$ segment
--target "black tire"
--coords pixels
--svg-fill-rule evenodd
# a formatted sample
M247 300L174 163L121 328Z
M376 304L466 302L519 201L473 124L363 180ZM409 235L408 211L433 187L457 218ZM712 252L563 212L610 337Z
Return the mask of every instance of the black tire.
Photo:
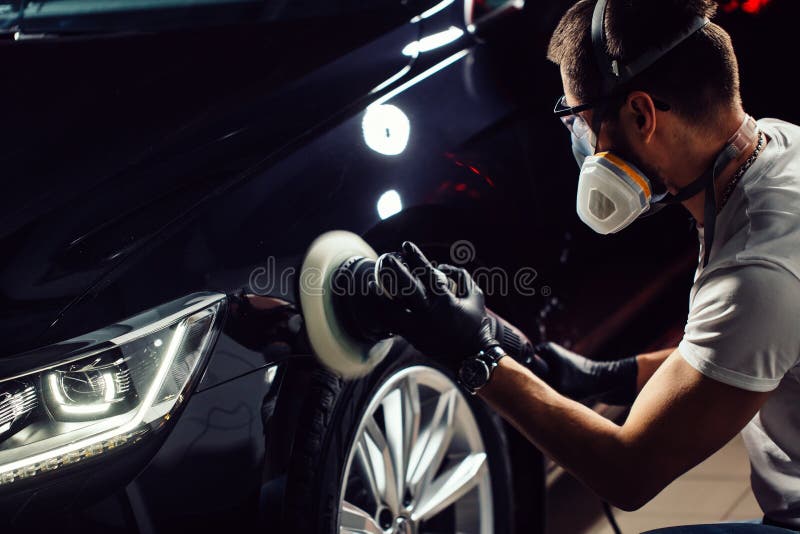
M331 534L338 533L338 511L346 461L357 427L370 400L379 387L394 374L405 368L416 365L425 365L438 368L429 358L424 358L411 350L406 350L402 355L390 357L367 377L351 381L345 381L323 369L314 370L308 391L292 393L306 396L301 409L287 476L284 512L284 532ZM492 487L495 533L513 532L513 502L511 469L502 421L477 398L467 398L468 402L477 421L488 456Z

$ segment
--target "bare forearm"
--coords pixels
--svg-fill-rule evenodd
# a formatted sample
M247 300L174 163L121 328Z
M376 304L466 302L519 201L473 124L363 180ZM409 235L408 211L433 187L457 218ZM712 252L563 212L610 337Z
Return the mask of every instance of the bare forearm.
M667 349L661 350L654 352L641 354L636 357L638 370L637 373L637 391L641 391L644 386L654 373L676 348L675 347Z
M493 374L492 381L479 391L479 395L541 450L607 500L623 507L627 507L627 497L624 493L630 489L630 481L625 480L625 473L637 471L631 465L632 459L622 438L621 427L597 414L587 407L560 395L524 367L511 358L503 358Z

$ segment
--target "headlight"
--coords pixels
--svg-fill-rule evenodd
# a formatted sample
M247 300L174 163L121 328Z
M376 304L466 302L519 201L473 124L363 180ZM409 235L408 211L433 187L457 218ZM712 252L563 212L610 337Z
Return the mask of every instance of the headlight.
M163 426L186 393L187 386L196 373L218 330L220 313L225 297L220 294L200 294L173 302L81 338L79 345L88 347L48 367L0 380L0 486L54 471L102 454L109 450L141 440L145 435ZM75 340L64 347L76 346Z

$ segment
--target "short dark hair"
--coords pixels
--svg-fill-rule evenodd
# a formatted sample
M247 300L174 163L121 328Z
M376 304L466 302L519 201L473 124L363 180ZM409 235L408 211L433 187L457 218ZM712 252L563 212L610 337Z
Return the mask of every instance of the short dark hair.
M711 120L721 108L740 105L738 66L730 36L718 25L710 23L680 44L621 88L626 93L632 90L645 91L669 103L673 111L683 116ZM609 0L606 11L605 26L608 52L611 57L622 61L634 59L647 49L667 42L689 26L694 16L713 17L718 4L713 0ZM591 22L596 0L580 0L565 13L552 35L548 49L548 58L563 68L570 81L570 91L583 103L597 99L602 93L601 75L591 41Z

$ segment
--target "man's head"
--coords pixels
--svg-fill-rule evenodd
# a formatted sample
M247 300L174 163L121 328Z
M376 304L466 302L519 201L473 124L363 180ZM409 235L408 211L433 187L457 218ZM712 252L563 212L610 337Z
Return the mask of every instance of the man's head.
M635 162L652 178L658 177L671 189L679 188L696 177L698 162L691 162L693 156L707 161L713 154L697 155L692 153L699 139L719 136L724 142L732 117L741 115L738 68L730 37L723 29L712 23L699 30L619 89L611 100L604 100L602 79L591 37L592 16L597 0L580 0L563 16L550 41L547 57L560 67L565 94L569 105L604 102L608 104L601 118L597 116L598 106L582 114L595 128L603 120L598 136L598 150L613 149ZM606 54L624 64L639 57L643 52L671 41L688 27L696 17L712 17L717 3L711 0L608 0L605 17ZM676 151L689 157L683 162L677 162L674 157ZM654 101L667 103L670 111L662 111Z
M738 67L729 35L713 22L689 38L637 77L628 87L651 93L670 103L673 111L681 115L712 121L717 110L739 104L739 86ZM608 55L624 61L634 59L650 48L668 41L687 27L695 16L713 17L717 3L712 0L610 0L606 9L605 26ZM548 58L560 66L570 93L583 102L591 101L597 98L601 90L601 78L591 40L591 21L596 0L580 0L563 16L551 39L548 50Z

